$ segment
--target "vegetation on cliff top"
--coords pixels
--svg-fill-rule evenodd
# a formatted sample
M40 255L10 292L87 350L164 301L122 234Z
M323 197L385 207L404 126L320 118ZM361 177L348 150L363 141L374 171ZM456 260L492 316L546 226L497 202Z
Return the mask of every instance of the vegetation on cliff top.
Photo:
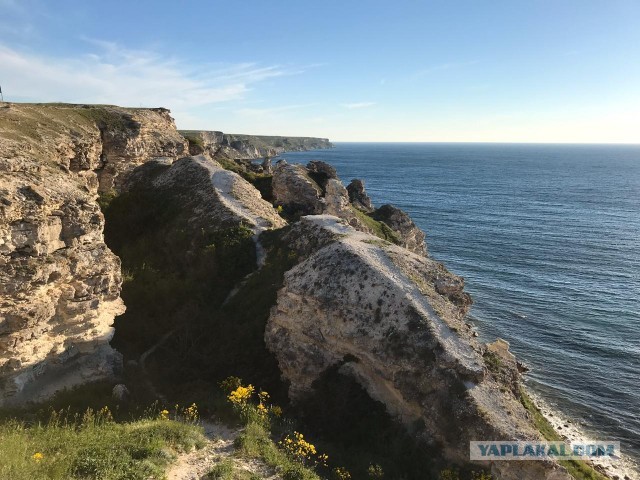
M96 411L88 409L82 415L72 414L68 411L53 411L48 421L33 424L16 420L0 423L0 478L15 480L59 480L82 479L109 480L162 478L167 465L171 462L177 453L201 446L204 440L200 427L188 422L172 420L165 414L151 410L143 417L133 421L117 422L108 407Z

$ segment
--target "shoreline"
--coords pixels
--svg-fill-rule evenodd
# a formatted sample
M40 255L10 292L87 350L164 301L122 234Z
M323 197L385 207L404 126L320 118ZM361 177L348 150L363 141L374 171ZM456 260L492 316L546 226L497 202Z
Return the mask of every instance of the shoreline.
M579 424L576 424L574 420L569 419L567 415L555 408L547 401L531 388L523 383L523 386L536 407L563 440L572 441L580 441L593 438L593 435L586 434ZM590 461L596 470L615 480L632 480L635 478L640 478L640 471L639 467L635 461L624 454L624 446L622 446L621 458L617 460L601 459Z

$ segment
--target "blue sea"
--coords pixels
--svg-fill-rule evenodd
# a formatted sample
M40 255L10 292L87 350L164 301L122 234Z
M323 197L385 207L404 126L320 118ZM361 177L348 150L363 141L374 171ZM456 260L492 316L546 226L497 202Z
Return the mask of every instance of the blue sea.
M419 227L426 231L429 254L466 279L466 288L475 301L470 314L484 342L500 337L510 341L512 351L531 368L525 379L531 390L597 439L619 439L623 453L640 461L640 146L618 145L430 144L338 143L335 149L283 154L291 163L319 159L334 165L345 185L353 178L362 178L375 205L391 203L407 211Z

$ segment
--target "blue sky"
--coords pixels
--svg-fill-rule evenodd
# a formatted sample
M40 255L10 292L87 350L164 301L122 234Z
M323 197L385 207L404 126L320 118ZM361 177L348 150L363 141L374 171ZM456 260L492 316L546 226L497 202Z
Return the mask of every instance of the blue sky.
M381 1L353 0L332 1L156 1L0 0L0 84L7 100L16 101L58 101L170 107L180 128L212 129L240 133L324 136L339 141L640 142L640 0Z

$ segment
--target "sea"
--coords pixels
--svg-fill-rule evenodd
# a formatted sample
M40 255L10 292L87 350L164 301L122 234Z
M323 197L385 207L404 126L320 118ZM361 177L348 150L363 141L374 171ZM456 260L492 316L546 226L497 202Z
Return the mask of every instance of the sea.
M475 300L469 315L483 341L505 338L518 358L532 369L525 375L527 388L593 439L621 441L621 452L640 464L640 145L488 144L410 143L336 143L334 149L282 154L290 162L325 161L334 166L345 185L353 178L364 179L366 189L375 205L392 204L406 211L426 234L429 254L466 280L466 289Z

